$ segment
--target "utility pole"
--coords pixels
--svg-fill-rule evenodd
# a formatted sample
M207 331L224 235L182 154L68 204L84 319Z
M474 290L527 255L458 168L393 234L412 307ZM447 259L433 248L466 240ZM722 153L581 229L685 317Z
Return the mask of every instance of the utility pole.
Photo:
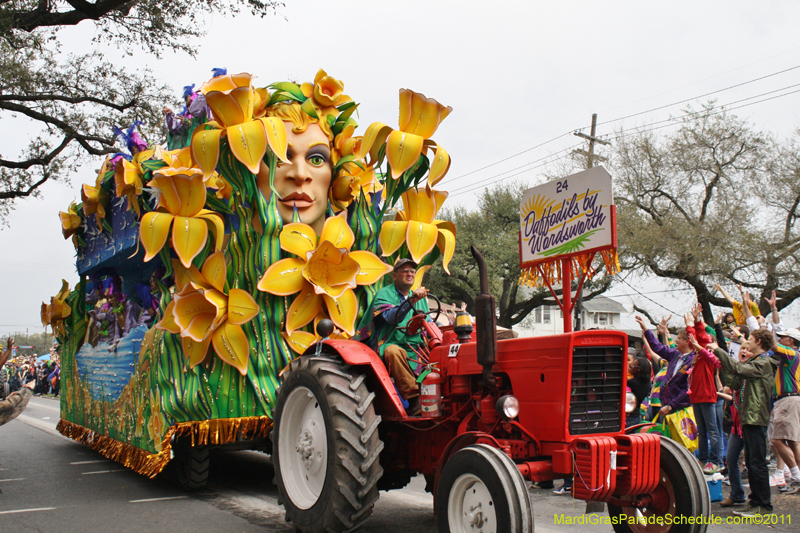
M593 168L595 161L604 162L608 159L595 154L595 143L602 145L611 145L608 141L603 140L596 137L597 113L592 115L590 135L587 135L581 132L574 132L574 135L585 139L589 141L588 151L580 149L574 150L573 153L586 157L586 168L589 169ZM583 301L582 296L583 287L576 295L576 302L574 308L574 317L575 331L580 331L584 329L584 325L582 322ZM571 287L567 287L566 290L571 290Z

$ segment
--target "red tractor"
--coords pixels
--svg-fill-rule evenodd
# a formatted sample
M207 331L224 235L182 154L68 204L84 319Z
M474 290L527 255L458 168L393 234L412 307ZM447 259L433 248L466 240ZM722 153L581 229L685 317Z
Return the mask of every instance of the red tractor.
M628 433L624 430L626 389L627 335L617 331L584 331L544 337L496 340L494 300L489 294L484 259L473 249L481 274L481 294L476 300L476 332L456 334L450 327L431 339L430 360L436 372L427 376L421 389L425 416L408 417L381 358L364 343L325 339L293 362L283 374L274 419L273 458L281 501L296 530L304 532L339 532L357 529L370 515L380 491L401 488L420 472L434 496L434 508L439 532L529 533L534 530L532 507L526 483L573 477L573 498L606 503L616 531L665 531L703 533L710 510L709 492L698 463L687 450L671 440L650 434Z

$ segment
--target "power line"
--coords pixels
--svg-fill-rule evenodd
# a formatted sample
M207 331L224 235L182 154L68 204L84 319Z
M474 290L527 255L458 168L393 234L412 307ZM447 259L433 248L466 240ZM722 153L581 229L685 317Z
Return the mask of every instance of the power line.
M693 289L687 288L683 288L681 289L668 289L655 291L651 291L640 293L631 293L613 294L607 296L609 297L628 297L637 295L648 294L661 294L670 293L691 291Z
M530 170L533 170L567 157L572 149L580 145L574 145L569 148L564 149L521 166L495 175L487 179L492 181L469 185L456 189L448 196L453 197L474 191L519 175ZM632 135L645 133L673 126L680 120L690 116L689 112L681 116L663 120L629 130L621 130L619 134L613 137L606 137L610 142ZM734 107L728 107L722 106L719 110L708 115L712 116L757 104L798 93L800 89L798 90ZM500 176L545 160L563 152L567 152L560 156L512 175L503 177ZM798 84L733 102L733 104L745 101L800 85ZM656 127L650 127L657 124L663 124Z
M475 173L486 169L535 149L539 148L570 134L565 133L557 136L549 140L527 149L517 153L478 169L469 172L453 178L447 182L451 182L465 177Z
M667 105L661 106L601 123L599 124L607 124L618 121L652 112L695 100L717 93L752 83L798 69L800 69L800 65L792 67L730 86ZM486 169L490 168L513 158L551 143L569 134L565 133L552 138L549 140L511 155L482 167L445 181L448 184ZM794 84L778 89L728 103L722 107L729 106L792 88L800 86L800 84ZM645 129L657 124L675 122L677 118L669 118L638 127L633 130L635 134L636 130L647 131L653 131ZM488 178L489 179L523 168L547 158L545 157ZM738 109L745 106L725 109L728 110ZM771 99L765 99L760 102L764 102ZM575 131L579 131L586 128L580 128ZM690 115L687 112L684 117ZM461 191L463 188L455 190ZM794 92L786 94L794 94ZM519 174L515 174L510 178Z
M620 279L621 282L628 286L633 290L639 295L658 306L674 315L679 315L679 314L671 310L660 303L639 292L636 288L631 285L624 279Z
M581 145L577 144L550 155L541 158L523 166L523 167L549 158L561 152L566 152L560 156L527 169L522 172L519 172L510 176L502 177L492 181L477 184L467 185L461 188L457 189L448 196L452 197L471 192L473 191L499 182L519 175L530 170L542 167L569 156L574 148ZM493 176L494 177L501 176L502 174L514 171L512 170Z
M721 72L696 81L655 94L654 95L608 109L600 111L604 113L612 111L645 101L658 96L668 94L674 91L695 85L702 82L716 78L720 76L741 70L744 68L758 64L764 61L790 53L795 51L800 50L800 46L792 49L776 54L760 60L736 67L736 68Z
M691 98L683 100L670 104L657 107L644 111L632 114L622 117L599 123L598 125L608 124L663 109L709 96L718 93L742 86L798 69L800 69L800 65L793 67L744 82L733 85L725 88L710 92Z
M529 162L517 167L499 173L484 179L486 180L490 180L518 170L523 169L543 160L547 159L563 152L566 152L575 147L579 146L581 145L577 144L569 148L562 149L558 151L548 155L535 160ZM473 187L476 184L472 184L464 185L460 187L453 190L453 192L457 192L467 188Z
M663 120L629 130L621 130L619 135L606 138L612 141L628 136L652 131L670 126L682 119L690 116L690 112L681 116ZM723 106L718 110L706 116L713 116L723 113L728 112L768 101L798 93L800 89L754 102L749 103L733 107L727 107L727 106L783 90L788 88L800 86L800 84L795 85L751 97L733 102ZM651 125L669 123L655 128L650 128Z

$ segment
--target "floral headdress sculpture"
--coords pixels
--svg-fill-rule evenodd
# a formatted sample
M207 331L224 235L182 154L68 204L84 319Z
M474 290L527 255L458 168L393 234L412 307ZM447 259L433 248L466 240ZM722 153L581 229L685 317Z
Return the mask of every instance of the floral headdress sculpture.
M60 215L64 236L80 235L86 216L95 215L99 224L111 230L105 219L112 203L125 201L137 220L141 249L132 261L144 260L140 270L151 272L158 262L166 271L154 283L159 286L156 330L149 332L138 368L150 371L132 381L138 389L124 395L132 402L157 398L159 405L149 407L152 416L163 416L167 422L146 433L142 430L142 406L130 406L132 432L156 440L170 424L209 419L271 416L280 370L316 340L315 325L326 316L334 322L338 338L353 336L371 317L364 316L375 293L389 281L390 265L399 257L410 257L419 264L419 279L441 255L446 270L454 251L456 230L452 223L435 219L448 193L433 188L448 172L451 157L431 138L452 109L411 90L401 89L398 128L375 122L359 137L353 115L358 106L344 91L344 83L320 70L311 83L279 82L256 88L252 74L221 74L200 86L210 112L207 122L195 130L183 149L167 150L157 146L140 150L131 158L105 165L94 185L84 185L83 204L73 205ZM307 191L294 170L309 168L315 176L327 173L321 195ZM58 313L43 308L43 317L52 323ZM68 393L77 402L84 392ZM83 303L72 312L85 313ZM310 215L312 204L322 208ZM395 220L384 222L392 212Z

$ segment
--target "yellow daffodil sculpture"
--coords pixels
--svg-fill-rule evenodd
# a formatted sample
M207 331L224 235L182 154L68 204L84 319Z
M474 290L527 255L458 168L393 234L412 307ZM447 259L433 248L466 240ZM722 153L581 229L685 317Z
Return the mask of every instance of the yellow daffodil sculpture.
M81 192L81 196L84 216L87 217L91 215L95 215L98 228L102 232L103 226L103 222L107 215L106 210L109 200L108 192L102 187L102 170L97 179L95 185L83 184Z
M70 293L69 284L66 280L62 280L62 287L56 296L51 297L51 303L47 304L43 302L41 308L41 320L44 327L50 326L53 328L54 334L60 337L65 334L64 321L72 312L71 306L65 302Z
M315 118L322 120L327 120L327 116L336 117L339 112L337 108L342 105L353 101L349 96L343 94L344 86L342 81L330 76L320 68L315 77L313 84L306 82L301 85L300 89L307 100L303 103L303 108L306 113Z
M333 323L349 335L354 335L354 324L358 308L358 301L353 290L356 286L374 284L392 268L369 251L349 251L356 239L342 211L338 216L327 218L318 241L312 227L301 223L287 224L280 234L280 248L298 257L283 259L271 265L259 282L258 289L279 296L288 296L299 292L288 310L286 320L286 330L290 335L313 320L324 305Z
M215 250L220 250L224 233L224 226L220 215L204 208L207 192L203 174L200 169L192 165L189 149L182 149L181 154L174 154L170 161L171 165L155 171L149 186L157 191L159 196L158 210L145 213L141 220L140 229L140 239L146 253L144 260L149 262L163 248L172 230L172 246L183 265L188 268L195 257L200 253L207 243L209 229L215 236Z
M83 224L83 219L79 213L75 202L72 202L66 212L59 212L59 217L61 224L63 238L66 239L72 237L74 246L77 248L77 233L81 228Z
M233 155L253 173L257 173L268 146L279 159L286 161L287 138L281 119L255 116L254 111L263 104L263 98L251 84L252 76L243 72L242 74L219 76L203 85L202 90L216 120L209 123L210 129L199 129L194 133L191 143L193 157L205 177L210 177L216 168L220 153L220 141L223 136L227 138L228 144Z
M193 266L186 268L176 263L176 283L178 291L166 310L164 318L156 327L181 336L183 350L190 368L206 360L210 343L220 359L236 368L242 375L246 375L250 352L249 342L241 327L258 314L260 308L250 294L242 289L231 289L225 294L227 268L224 256L220 251L209 256L199 271Z
M394 130L382 122L376 122L369 126L360 147L359 159L369 154L372 160L376 160L380 148L386 143L386 154L391 170L391 178L396 179L415 164L425 149L437 145L430 139L440 124L452 111L452 107L444 106L435 100L418 93L403 88L400 92L400 108L399 129ZM450 157L444 149L438 148L434 156L428 179L430 186L434 185L443 178L450 166Z
M452 222L434 219L447 196L447 193L426 188L421 190L409 189L403 196L403 204L405 209L397 212L395 221L384 222L380 234L380 243L384 257L393 254L405 243L413 260L418 263L437 245L443 256L443 268L449 273L449 263L455 251L455 236L456 228Z

